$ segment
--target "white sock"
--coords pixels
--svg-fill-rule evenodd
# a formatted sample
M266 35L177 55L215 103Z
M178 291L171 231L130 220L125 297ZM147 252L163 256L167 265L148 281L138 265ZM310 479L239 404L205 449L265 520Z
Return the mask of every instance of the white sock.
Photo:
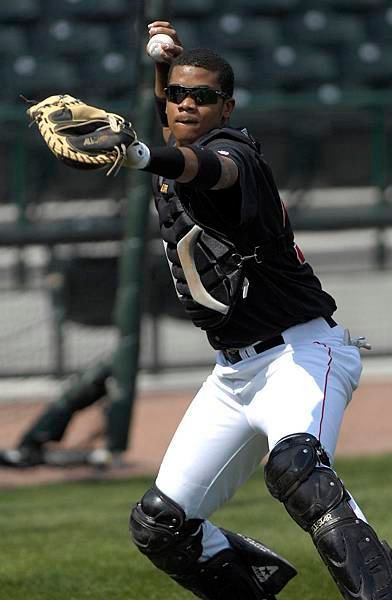
M362 511L357 504L349 492L348 492L350 496L349 504L350 506L353 510L357 517L367 523L368 522L365 516Z
M202 525L203 531L203 536L202 541L203 551L201 557L199 558L199 562L203 562L209 559L215 555L219 552L225 549L231 548L231 546L225 535L221 532L219 528L215 526L209 521L204 521Z

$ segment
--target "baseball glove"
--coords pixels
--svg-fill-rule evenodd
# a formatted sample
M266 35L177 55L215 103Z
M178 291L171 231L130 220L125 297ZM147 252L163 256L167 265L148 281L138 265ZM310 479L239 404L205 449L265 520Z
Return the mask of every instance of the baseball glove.
M30 107L27 111L28 115L37 126L46 144L56 157L69 166L80 169L97 169L108 166L107 175L117 174L127 157L126 151L129 146L138 143L137 136L130 123L120 116L86 104L82 101L69 95L48 96L48 98Z

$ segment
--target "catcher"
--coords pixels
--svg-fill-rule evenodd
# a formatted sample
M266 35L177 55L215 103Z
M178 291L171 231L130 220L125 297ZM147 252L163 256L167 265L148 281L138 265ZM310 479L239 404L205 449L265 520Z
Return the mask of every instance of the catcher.
M123 165L153 173L154 194L164 245L180 302L195 325L205 331L216 353L216 365L191 404L169 446L155 482L131 511L130 532L138 549L179 584L205 600L273 600L295 574L295 568L260 542L218 527L209 520L213 512L227 501L258 467L263 457L270 452L264 471L267 488L300 527L307 532L345 599L392 600L392 562L388 545L380 541L331 465L344 412L358 383L361 370L360 348L364 339L351 340L347 331L334 321L335 301L323 288L295 242L290 223L272 175L258 144L246 128L234 129L228 123L234 107L232 69L226 61L209 49L184 50L170 22L158 21L149 25L149 36L162 32L172 37L174 45L162 46L161 59L156 65L155 94L167 147L151 147L140 141L130 123L120 117L88 106L68 96L51 97L28 110L55 156L78 168L108 167L112 175Z

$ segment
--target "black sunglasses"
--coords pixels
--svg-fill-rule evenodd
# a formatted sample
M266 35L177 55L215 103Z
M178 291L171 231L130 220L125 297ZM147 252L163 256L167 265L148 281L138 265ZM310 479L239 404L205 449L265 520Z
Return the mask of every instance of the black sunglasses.
M164 90L168 101L179 105L187 96L191 96L193 98L197 105L201 106L211 104L216 104L219 96L224 99L231 97L224 92L207 87L200 86L194 87L187 87L180 85L174 84L167 86Z

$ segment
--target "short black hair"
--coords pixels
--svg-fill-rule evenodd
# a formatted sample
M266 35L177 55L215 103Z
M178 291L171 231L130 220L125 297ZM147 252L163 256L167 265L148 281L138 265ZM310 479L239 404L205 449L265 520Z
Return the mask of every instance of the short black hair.
M214 51L208 48L193 48L195 49L184 50L171 64L169 75L169 80L171 75L172 69L176 66L191 66L200 67L212 72L216 72L218 76L218 80L222 91L226 93L229 97L233 97L234 83L234 74L231 65L222 57Z

